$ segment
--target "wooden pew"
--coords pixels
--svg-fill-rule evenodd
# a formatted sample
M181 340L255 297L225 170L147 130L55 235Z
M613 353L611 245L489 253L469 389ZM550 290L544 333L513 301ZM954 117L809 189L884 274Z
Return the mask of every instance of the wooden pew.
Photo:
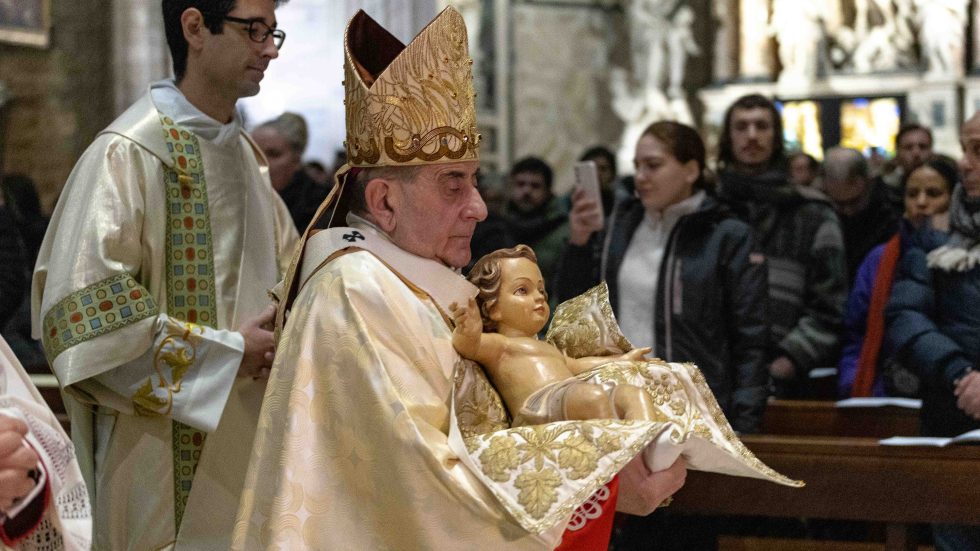
M812 436L830 436L884 438L894 436L914 436L920 433L919 411L915 409L890 406L881 407L839 408L831 401L812 401L776 400L768 403L763 416L761 433L775 435Z
M690 514L855 520L886 523L885 550L905 551L916 548L909 530L912 524L938 522L980 525L980 493L976 489L977 474L980 470L980 446L954 446L942 448L881 446L876 439L749 435L742 438L745 444L764 462L783 474L806 481L806 488L794 489L759 480L690 471L684 488L676 494L671 509Z

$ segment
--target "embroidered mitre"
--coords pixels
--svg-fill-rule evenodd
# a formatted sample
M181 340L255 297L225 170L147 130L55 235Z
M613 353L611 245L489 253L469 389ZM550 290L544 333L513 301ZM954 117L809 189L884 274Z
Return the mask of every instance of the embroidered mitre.
M361 167L411 165L478 160L477 147L480 137L477 133L473 83L466 28L462 17L453 7L447 7L406 46L399 41L364 12L360 10L348 24L345 35L345 97L347 138L345 144L349 167Z

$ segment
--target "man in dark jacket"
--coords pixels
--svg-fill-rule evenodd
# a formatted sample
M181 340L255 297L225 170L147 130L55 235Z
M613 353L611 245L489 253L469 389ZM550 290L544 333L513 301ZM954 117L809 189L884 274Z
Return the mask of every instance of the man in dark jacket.
M554 274L561 251L568 234L568 212L565 203L552 193L553 171L547 163L537 157L526 157L516 162L510 171L509 184L509 200L505 209L506 228L515 244L526 244L533 249L538 259L538 263L550 294Z
M727 111L719 144L720 198L729 203L754 230L761 250L766 256L769 269L769 311L774 348L770 353L769 371L779 397L805 397L808 392L808 374L814 368L836 364L844 303L846 299L846 271L843 241L839 221L825 198L818 193L792 186L787 179L783 152L781 120L774 104L762 95L754 94L739 98Z
M847 266L848 286L852 286L857 269L870 250L894 235L901 213L889 199L883 184L875 181L870 176L867 162L861 153L852 149L836 147L828 150L823 166L823 190L831 201L840 219L844 240Z
M953 436L980 428L980 313L976 306L980 300L980 112L963 124L960 135L965 157L960 162L962 181L954 190L950 210L950 235L947 243L926 254L925 248L911 249L902 257L886 313L886 339L905 365L916 366L922 382L921 432L925 436ZM936 550L980 549L980 526L933 525Z

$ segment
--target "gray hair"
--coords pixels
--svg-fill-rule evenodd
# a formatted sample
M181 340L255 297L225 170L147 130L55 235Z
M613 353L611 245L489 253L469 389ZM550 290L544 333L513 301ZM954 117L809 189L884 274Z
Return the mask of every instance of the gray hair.
M848 180L855 177L859 177L865 179L869 178L869 167L866 159L860 152L854 149L839 147L835 147L828 150L823 163L823 175L825 180L842 181Z
M413 182L421 171L422 166L381 166L360 169L354 179L345 184L351 188L346 192L349 197L349 209L353 214L363 215L368 213L365 196L367 184L372 180L379 178L391 180L407 184Z
M307 146L308 140L308 127L304 118L300 114L289 112L285 112L276 118L258 125L258 128L271 128L280 134L287 142L290 148L301 157Z

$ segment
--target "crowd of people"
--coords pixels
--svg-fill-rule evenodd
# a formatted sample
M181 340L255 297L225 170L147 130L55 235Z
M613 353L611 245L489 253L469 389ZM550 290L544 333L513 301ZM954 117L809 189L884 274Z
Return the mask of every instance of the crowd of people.
M554 303L570 299L604 280L622 333L638 346L652 346L655 355L669 361L691 361L699 366L735 430L756 433L768 398L910 397L923 399L923 435L952 436L980 427L980 378L977 374L980 322L970 308L956 308L975 299L978 256L979 151L969 149L980 130L980 115L963 126L963 157L960 162L933 152L931 130L914 122L904 125L896 136L896 158L876 171L860 150L830 147L821 162L806 153L783 151L781 119L772 100L752 94L736 100L725 115L715 172L708 170L704 143L695 129L675 122L657 122L646 128L636 145L632 179L605 178L601 204L576 187L562 202L551 191L552 171L543 160L532 157L517 162L509 174L507 207L487 217L495 226L492 245L483 243L479 225L472 250L480 252L520 242L529 244L539 256L558 259L541 265ZM961 549L964 541L978 542L976 531L939 526L935 538L942 549ZM837 396L827 395L807 375L817 367L837 367ZM631 535L621 533L620 547L628 548ZM548 232L528 233L523 228L546 227ZM596 146L582 158L608 150Z
M930 129L913 123L900 129L892 170L877 174L860 151L831 147L823 160L784 150L780 113L771 99L755 94L737 99L726 112L714 164L697 129L670 120L652 123L635 143L634 176L618 179L615 154L599 145L582 154L596 165L601 193L555 194L554 170L540 157L524 157L510 168L500 208L480 196L476 124L462 18L450 8L405 47L362 12L351 20L345 38L347 141L335 184L322 164L302 162L308 131L303 117L287 112L246 132L235 102L258 93L264 71L278 55L286 34L276 27L275 0L163 0L163 16L175 77L158 82L91 143L69 178L49 224L26 177L5 176L0 207L0 323L14 351L0 344L0 539L7 545L57 541L59 547L104 549L317 547L326 538L357 548L438 548L447 544L541 548L576 539L566 531L529 533L516 524L463 457L454 400L466 385L454 350L451 313L473 296L460 275L486 252L527 244L553 306L604 282L623 336L660 359L697 364L734 430L757 433L769 398L819 398L810 375L817 368L836 366L839 396L922 397L922 434L948 436L980 428L980 315L963 306L980 297L980 113L962 127L963 158L959 162L933 153ZM683 459L659 472L634 459L619 472L617 510L645 517L684 484ZM73 434L70 442L19 367L49 364L66 396ZM424 75L439 74L430 117L410 117L371 95L377 90L425 87ZM936 526L938 549L980 548L977 528ZM480 420L491 425L502 403L487 396ZM619 531L619 549L648 536Z

